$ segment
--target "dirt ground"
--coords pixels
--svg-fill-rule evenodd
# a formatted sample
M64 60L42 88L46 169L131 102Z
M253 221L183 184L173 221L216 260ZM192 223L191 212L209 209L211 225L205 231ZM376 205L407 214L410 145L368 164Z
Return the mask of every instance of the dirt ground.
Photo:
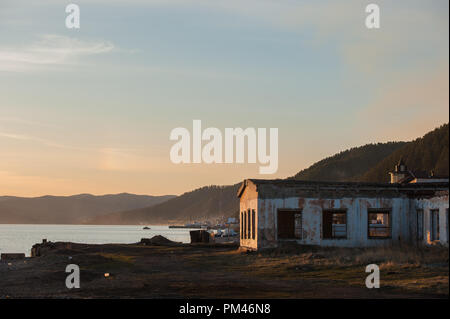
M0 261L0 298L448 298L449 286L448 248L432 247L414 251L400 248L396 250L328 248L298 247L259 252L243 252L235 245L220 244L210 245L165 244L129 245L112 244L104 245L93 245L58 243L54 248L43 252L42 256L14 261ZM77 264L81 270L81 289L67 289L65 285L67 264ZM365 265L376 262L380 267L380 289L368 289L365 285L366 274ZM110 273L110 277L105 278L104 273Z

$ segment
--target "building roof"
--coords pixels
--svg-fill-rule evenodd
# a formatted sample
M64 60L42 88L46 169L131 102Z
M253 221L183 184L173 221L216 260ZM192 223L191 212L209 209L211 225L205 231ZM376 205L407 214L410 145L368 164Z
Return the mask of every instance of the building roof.
M297 196L299 194L307 195L318 194L329 196L337 196L378 195L383 194L386 196L398 196L399 193L420 195L421 194L428 196L433 195L437 192L448 192L449 186L449 182L402 184L392 183L343 182L308 181L288 179L245 179L242 183L236 196L241 197L246 187L251 183L255 185L259 196L264 197L277 197L287 195Z
M419 171L414 171L408 170L407 172L407 176L406 176L397 182L402 184L407 183L408 183L414 180L414 179L433 180L448 180L449 176L440 176L436 175L435 176L433 172Z

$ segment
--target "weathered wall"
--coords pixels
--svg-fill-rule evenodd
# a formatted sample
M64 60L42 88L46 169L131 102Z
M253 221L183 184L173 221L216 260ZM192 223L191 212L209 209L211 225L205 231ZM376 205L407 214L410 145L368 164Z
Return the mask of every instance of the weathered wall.
M277 246L277 210L283 208L298 209L302 209L303 233L302 239L296 241L301 244L331 246L360 247L389 245L402 242L411 243L413 239L411 232L414 227L415 220L410 213L410 199L406 198L353 198L331 199L303 198L269 199L260 199L258 203L258 216L259 220L258 229L260 233L261 241L260 247L272 247ZM322 239L322 211L328 209L343 209L347 210L347 239ZM391 212L391 238L379 239L368 239L368 209L389 209Z
M421 185L417 185L401 187L397 185L361 185L357 184L335 185L307 183L299 183L292 186L293 182L281 185L276 185L262 180L255 182L247 180L240 196L240 211L256 210L256 226L257 230L255 239L241 239L241 246L255 249L277 247L282 239L278 239L277 213L279 209L297 209L302 211L302 239L289 239L300 244L312 245L352 247L364 247L403 244L417 244L430 243L431 217L431 210L439 208L439 243L448 244L448 220L449 196L445 186L439 186L442 190ZM347 238L323 239L322 228L323 210L347 210ZM385 209L390 211L391 234L390 238L368 238L368 213L369 209ZM421 209L424 213L423 228L423 237L418 236L418 217L417 210Z
M422 209L424 214L423 216L424 229L422 242L426 244L431 244L431 211L437 209L439 210L439 242L444 245L449 245L448 235L449 236L448 232L449 230L448 221L449 199L448 195L443 196L439 196L429 199L426 198L422 199L415 199L414 204L418 209Z
M245 189L241 196L240 203L240 217L242 212L250 210L256 210L256 216L255 225L259 225L258 210L258 196L255 184L249 184ZM240 244L241 246L253 249L258 249L258 239L259 233L257 230L255 240L251 239L242 239L242 232L240 232ZM242 220L240 220L241 226L242 224Z

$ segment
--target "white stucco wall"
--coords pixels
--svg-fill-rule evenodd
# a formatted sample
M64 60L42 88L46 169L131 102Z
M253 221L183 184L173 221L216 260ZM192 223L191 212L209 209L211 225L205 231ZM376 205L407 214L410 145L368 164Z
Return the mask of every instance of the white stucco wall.
M240 218L243 211L244 212L255 210L255 226L259 224L258 211L258 201L256 189L255 185L249 185L244 191L241 197L240 202ZM242 232L240 232L240 246L256 250L258 247L259 232L257 231L255 235L255 239L242 239ZM240 219L240 231L242 228L242 224L243 222L241 218Z
M423 210L424 217L424 230L423 232L424 236L422 242L426 244L431 244L431 210L439 210L439 242L444 245L448 245L448 230L449 228L448 223L449 195L446 196L440 196L429 199L418 199L414 200L414 204L417 208Z
M302 217L303 239L297 240L299 244L330 246L362 247L369 246L389 245L395 242L406 242L411 240L410 232L411 234L410 224L412 221L409 213L410 207L408 198L395 198L391 199L381 198L357 198L325 199L307 198L303 199L295 198L289 198L285 199L260 199L258 202L258 217L261 224L258 224L258 231L263 232L260 235L260 247L272 247L276 246L278 241L277 234L277 211L284 208L295 209L302 209ZM322 239L322 211L331 209L343 209L347 210L347 239ZM367 234L368 230L368 209L389 209L391 213L391 238L381 239L369 239Z
M390 245L398 243L416 244L418 240L417 231L417 216L416 209L424 209L424 234L430 231L430 210L439 208L440 214L440 242L447 245L447 222L448 196L430 199L411 199L407 197L389 198L350 198L334 199L300 198L296 197L281 199L268 199L246 198L241 198L241 210L256 209L256 219L257 231L255 240L241 240L241 245L254 249L276 247L278 243L277 228L277 209L302 209L302 218L303 238L295 241L300 244L330 246L355 247L364 247ZM347 239L322 239L322 211L330 209L347 209ZM391 238L375 239L368 237L368 213L369 209L389 209L391 216ZM424 237L423 243L427 243L427 236Z

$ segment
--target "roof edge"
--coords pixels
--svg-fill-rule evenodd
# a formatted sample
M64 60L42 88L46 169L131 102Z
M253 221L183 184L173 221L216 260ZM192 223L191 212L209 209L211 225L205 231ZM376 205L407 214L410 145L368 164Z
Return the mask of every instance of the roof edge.
M277 179L245 179L242 183L239 189L238 193L238 197L240 197L246 186L251 182L257 187L260 185L271 185L284 187L315 186L326 186L331 187L335 186L340 187L338 186L361 187L371 187L392 189L415 188L443 188L441 187L448 188L449 186L449 182L438 182L416 183L408 183L404 184L400 183L388 183L366 182L347 182L325 181L313 181L299 180Z

